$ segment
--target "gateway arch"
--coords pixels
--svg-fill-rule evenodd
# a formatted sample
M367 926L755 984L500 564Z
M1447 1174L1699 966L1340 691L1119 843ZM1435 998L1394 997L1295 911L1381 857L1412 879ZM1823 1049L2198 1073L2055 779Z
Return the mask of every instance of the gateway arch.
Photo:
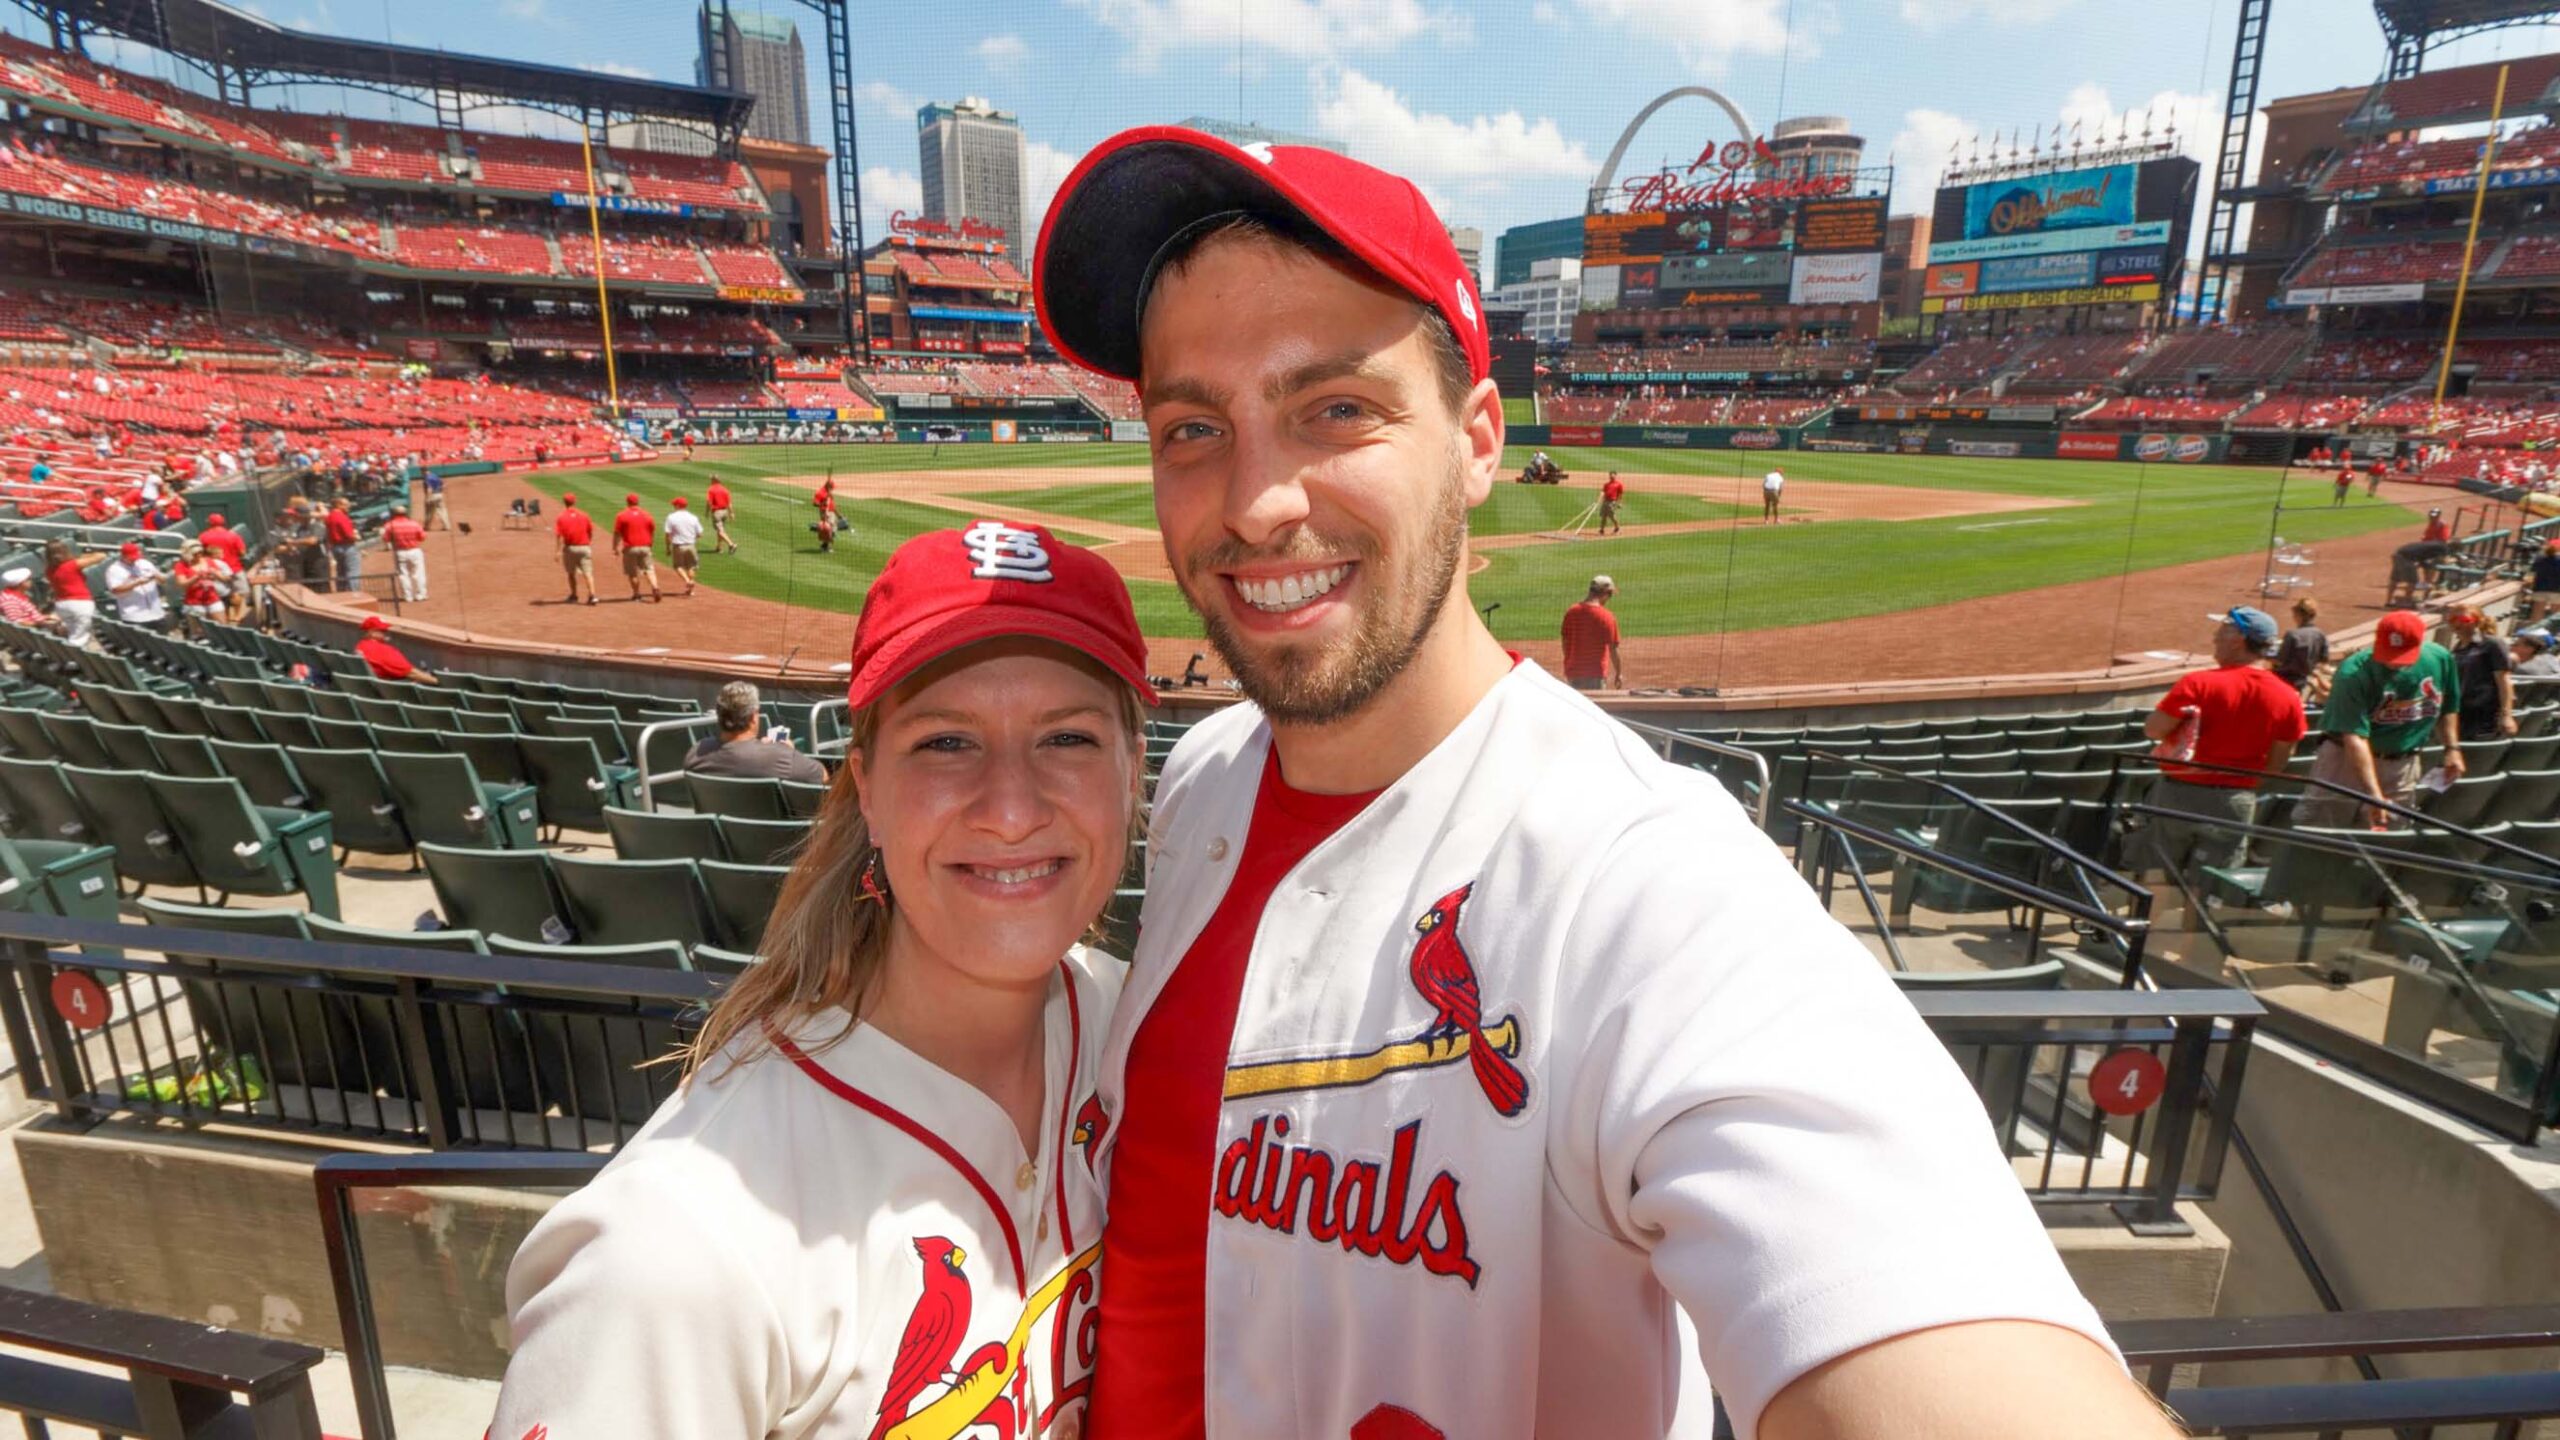
M1739 137L1746 142L1758 133L1740 107L1721 93L1703 86L1679 86L1662 94L1643 107L1633 118L1611 149L1597 178L1590 189L1587 210L1598 212L1616 185L1618 169L1628 148L1646 122L1660 109L1678 99L1694 96L1710 102L1722 110L1734 125Z

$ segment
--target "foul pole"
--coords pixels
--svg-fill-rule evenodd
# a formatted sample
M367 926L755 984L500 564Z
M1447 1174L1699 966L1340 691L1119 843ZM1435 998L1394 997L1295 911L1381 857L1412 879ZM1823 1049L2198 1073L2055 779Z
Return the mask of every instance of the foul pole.
M2502 64L2497 75L2488 130L2475 176L2474 201L2462 252L2462 259L2443 352L2440 358L2429 415L2429 432L2437 426L2453 360L2489 184L2491 167L2499 140L2497 126L2501 120L2509 67Z

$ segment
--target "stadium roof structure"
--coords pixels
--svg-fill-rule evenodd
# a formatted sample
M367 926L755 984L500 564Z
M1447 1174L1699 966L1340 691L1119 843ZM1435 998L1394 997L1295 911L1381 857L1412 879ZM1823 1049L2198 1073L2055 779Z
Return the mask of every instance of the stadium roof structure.
M577 68L522 62L305 32L208 0L16 0L20 7L64 27L118 36L197 63L246 87L273 78L308 79L509 100L562 111L670 118L697 122L725 135L742 129L755 98L746 92L611 75Z
M2539 22L2560 13L2560 5L2523 0L2373 0L2373 9L2392 57L2391 75L2398 77L2413 74L2422 66L2425 52L2442 41L2481 31Z

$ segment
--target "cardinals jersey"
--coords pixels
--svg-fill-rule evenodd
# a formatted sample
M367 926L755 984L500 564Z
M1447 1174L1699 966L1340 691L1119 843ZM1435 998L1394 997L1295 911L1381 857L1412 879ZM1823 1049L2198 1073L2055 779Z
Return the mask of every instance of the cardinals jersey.
M1206 1427L1216 1437L1467 1437L1706 1435L1700 1360L1747 1438L1770 1397L1807 1369L1878 1340L1949 1322L2022 1317L2106 1336L2063 1268L1957 1066L1870 957L1712 778L1673 766L1535 665L1520 663L1441 744L1280 880L1252 941L1223 1085L1206 1259ZM1169 759L1156 799L1141 944L1103 1062L1104 1164L1121 1134L1130 1041L1212 913L1244 848L1270 735L1257 710L1240 706L1193 729Z
M724 1074L716 1064L664 1105L589 1185L559 1203L530 1232L507 1276L513 1347L491 1440L696 1440L714 1436L921 1440L1074 1433L1093 1357L1101 1192L1088 1157L1101 1030L1117 996L1119 962L1077 950L1062 964L1045 1013L1047 1113L1036 1154L1026 1153L1015 1125L991 1099L866 1025L827 1045L837 1026L822 1021Z

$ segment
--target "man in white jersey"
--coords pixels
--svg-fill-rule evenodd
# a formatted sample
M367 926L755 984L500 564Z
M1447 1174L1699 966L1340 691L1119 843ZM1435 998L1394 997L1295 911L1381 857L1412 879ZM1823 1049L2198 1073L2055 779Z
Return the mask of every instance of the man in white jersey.
M691 510L685 497L677 496L670 501L671 507L664 525L664 538L668 551L670 565L684 582L686 595L692 595L697 587L698 543L703 531L702 521Z
M1111 138L1079 164L1049 212L1036 261L1041 319L1064 356L1138 386L1152 445L1157 513L1172 571L1250 700L1194 728L1167 763L1156 797L1141 942L1104 1057L1097 1148L1111 1191L1092 1433L1118 1440L1158 1437L1704 1436L1701 1359L1744 1437L2162 1437L2172 1432L2122 1368L2049 1244L1959 1070L1882 973L1712 779L1667 765L1578 694L1503 650L1477 618L1463 581L1467 509L1486 498L1500 465L1504 427L1476 293L1431 207L1411 184L1333 153L1150 127Z
M1775 520L1779 516L1780 503L1786 481L1782 471L1773 469L1764 476L1762 485L1763 495L1763 520Z

